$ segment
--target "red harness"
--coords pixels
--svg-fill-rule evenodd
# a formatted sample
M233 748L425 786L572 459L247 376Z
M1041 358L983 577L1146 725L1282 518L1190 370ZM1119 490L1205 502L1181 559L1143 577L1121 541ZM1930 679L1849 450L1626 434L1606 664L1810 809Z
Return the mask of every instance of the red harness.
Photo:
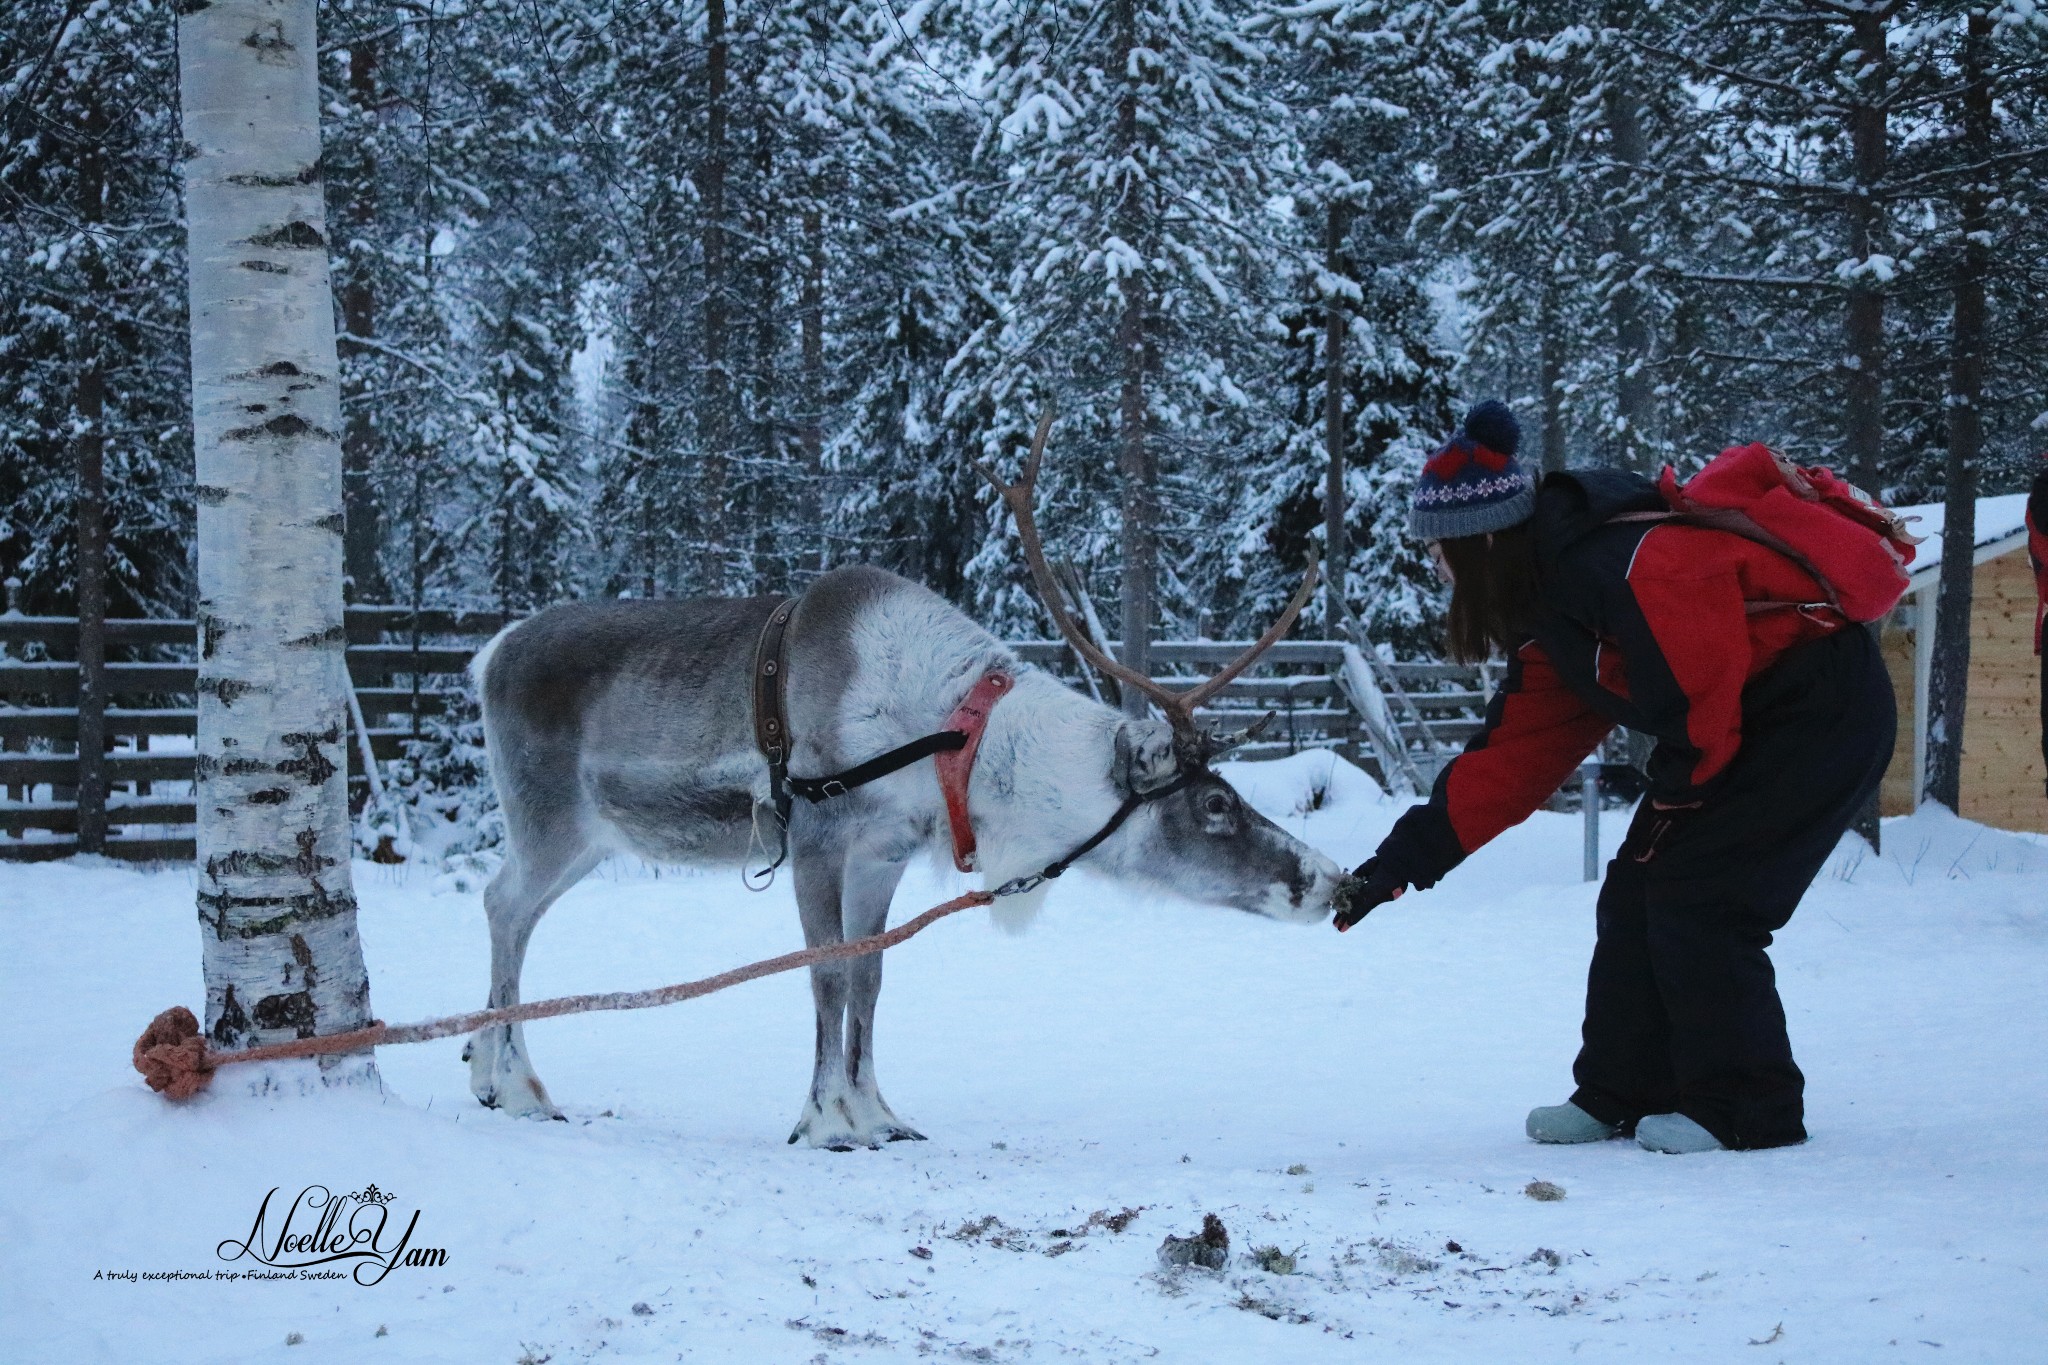
M983 675L946 721L943 730L963 733L967 739L959 749L935 753L934 762L949 818L956 868L964 873L977 870L976 841L969 812L968 786L981 737L993 707L1013 685L1013 680L1005 671L993 670Z

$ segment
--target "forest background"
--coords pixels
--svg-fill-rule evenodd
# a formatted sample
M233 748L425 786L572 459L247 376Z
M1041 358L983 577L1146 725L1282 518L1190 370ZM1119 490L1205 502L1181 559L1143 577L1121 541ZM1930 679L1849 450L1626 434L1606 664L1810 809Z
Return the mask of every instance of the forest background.
M525 612L558 598L789 591L836 563L872 561L928 584L1004 635L1048 634L974 458L1012 467L1042 407L1060 411L1040 518L1108 622L1150 638L1239 637L1272 617L1314 547L1347 571L1339 589L1374 637L1404 654L1434 654L1442 597L1404 527L1411 473L1475 397L1506 396L1521 415L1531 462L1691 468L1731 441L1762 440L1903 503L2022 488L2048 435L2047 11L2031 0L1979 4L1844 0L1235 3L1231 0L949 0L831 5L625 0L338 0L321 5L325 187L344 388L347 569L352 600ZM109 615L192 615L194 515L173 0L19 0L0 19L0 569L28 613L73 611L82 508L102 503Z

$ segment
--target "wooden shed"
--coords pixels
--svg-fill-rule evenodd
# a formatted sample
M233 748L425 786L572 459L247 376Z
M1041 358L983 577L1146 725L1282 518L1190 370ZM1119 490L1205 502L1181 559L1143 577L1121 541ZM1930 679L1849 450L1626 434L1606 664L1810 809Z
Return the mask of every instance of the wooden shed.
M1976 516L1968 705L1965 721L1960 815L2004 829L2048 832L2048 797L2045 793L2040 731L2041 660L2032 651L2037 592L2026 552L2025 494L1981 499ZM1927 690L1934 649L1933 628L1940 562L1947 551L1941 532L1943 508L1938 504L1899 509L1920 519L1911 529L1928 538L1917 553L1907 597L1885 622L1881 641L1900 707L1900 737L1881 792L1884 815L1910 814L1924 782L1927 746Z

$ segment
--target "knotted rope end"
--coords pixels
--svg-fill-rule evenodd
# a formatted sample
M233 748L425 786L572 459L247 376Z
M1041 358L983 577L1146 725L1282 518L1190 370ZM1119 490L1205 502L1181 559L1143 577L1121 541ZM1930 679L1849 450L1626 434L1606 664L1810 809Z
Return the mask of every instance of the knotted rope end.
M196 1017L185 1006L174 1006L159 1013L136 1041L132 1055L134 1068L143 1075L151 1089L173 1100L189 1099L209 1086L214 1067Z

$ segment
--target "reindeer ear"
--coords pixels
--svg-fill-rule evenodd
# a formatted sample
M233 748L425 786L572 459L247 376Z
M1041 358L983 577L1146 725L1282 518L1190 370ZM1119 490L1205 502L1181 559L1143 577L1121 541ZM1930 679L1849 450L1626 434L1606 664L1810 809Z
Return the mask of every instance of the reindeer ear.
M1174 751L1173 730L1166 723L1153 720L1126 720L1118 725L1115 742L1115 757L1111 775L1116 787L1127 795L1155 790L1173 780L1180 768Z

